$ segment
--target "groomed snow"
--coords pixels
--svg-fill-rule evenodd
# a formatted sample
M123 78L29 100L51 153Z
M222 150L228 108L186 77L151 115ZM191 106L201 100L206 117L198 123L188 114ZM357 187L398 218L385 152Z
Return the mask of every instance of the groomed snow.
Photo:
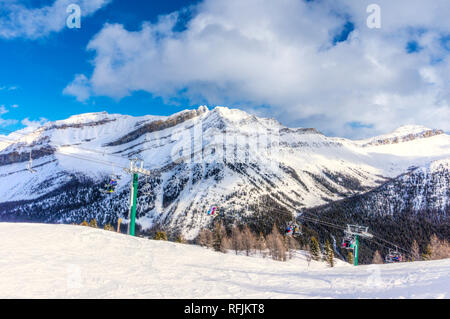
M217 253L201 247L137 238L87 227L63 225L22 224L0 223L0 243L2 247L2 256L0 260L0 298L450 298L450 259L438 261L407 263L393 265L363 266L353 267L340 261L335 269L327 267L324 263L312 262L310 267L301 254L287 262L279 262L266 258L238 256L231 252L227 254Z

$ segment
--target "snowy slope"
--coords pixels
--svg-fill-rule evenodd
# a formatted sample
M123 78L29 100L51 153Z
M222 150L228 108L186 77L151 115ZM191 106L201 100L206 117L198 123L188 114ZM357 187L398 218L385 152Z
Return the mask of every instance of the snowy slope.
M141 180L138 207L138 224L147 229L158 222L170 228L182 230L187 238L195 237L200 227L207 225L211 220L203 213L212 205L218 205L221 211L228 213L235 218L256 212L260 203L284 208L293 213L302 208L317 206L369 191L414 167L426 166L432 161L450 159L450 136L439 131L415 126L402 128L385 136L363 141L327 137L313 129L289 128L272 119L259 118L240 110L217 107L212 110L202 107L197 110L179 112L169 117L144 116L140 117L102 113L81 114L65 120L48 123L34 131L19 132L7 137L15 141L0 151L0 218L4 220L33 220L47 222L80 222L84 219L96 218L100 223L116 222L119 217L125 218L128 212L129 176L122 171L128 165L128 159L136 156L144 159L146 168L153 170L150 180ZM117 194L108 197L98 191L113 173L121 176ZM31 150L33 157L33 165L38 173L32 175L25 169Z
M335 268L329 268L323 263L314 261L309 265L301 254L285 263L257 257L249 257L218 253L200 247L131 237L120 234L80 226L0 223L0 242L4 251L0 260L0 298L450 298L450 259L437 261L354 267L339 261Z
M337 208L362 215L375 215L382 216L400 214L404 212L414 213L415 212L426 212L433 213L432 220L444 220L448 217L448 213L450 209L450 159L433 161L422 167L414 168L407 172L366 193L345 199L341 202L335 202L315 208L324 211Z

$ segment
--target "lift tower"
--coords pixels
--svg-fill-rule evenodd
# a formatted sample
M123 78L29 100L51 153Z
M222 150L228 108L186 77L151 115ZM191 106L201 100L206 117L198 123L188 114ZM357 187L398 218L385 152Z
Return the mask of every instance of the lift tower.
M355 245L353 250L354 256L354 265L356 266L358 265L359 249L359 237L366 238L371 238L374 236L368 232L368 227L364 226L354 225L347 225L347 229L345 230L345 234L349 236L353 236L355 240Z
M137 166L138 159L131 159L130 162L130 166L128 169L124 169L126 173L131 174L132 176L130 188L130 205L128 219L129 219L128 230L128 234L135 237L135 228L137 196L139 176L139 174L147 176L150 176L150 171L143 168L144 162L140 160L140 167Z

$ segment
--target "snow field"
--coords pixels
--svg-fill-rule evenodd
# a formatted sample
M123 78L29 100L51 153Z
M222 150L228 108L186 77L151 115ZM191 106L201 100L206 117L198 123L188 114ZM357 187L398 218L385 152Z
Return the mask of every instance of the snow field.
M301 251L294 258L286 262L274 261L268 258L237 256L232 252L225 254L215 252L202 247L138 238L87 227L64 225L22 224L0 223L0 243L4 250L0 262L0 298L251 298L450 298L450 259L437 261L408 263L389 265L371 265L354 267L338 260L336 268L329 268L325 263L312 261L309 266Z

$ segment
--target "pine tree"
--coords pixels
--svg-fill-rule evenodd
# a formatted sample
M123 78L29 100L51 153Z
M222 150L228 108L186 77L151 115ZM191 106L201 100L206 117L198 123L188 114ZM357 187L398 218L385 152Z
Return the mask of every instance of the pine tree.
M176 242L178 243L182 243L182 244L186 243L186 241L182 235L180 233L177 237Z
M349 250L347 255L347 259L348 263L352 264L353 266L354 262L354 257L353 250Z
M334 267L334 252L332 247L328 240L326 240L325 247L325 258L326 262L331 266L329 267Z
M422 260L431 260L432 256L432 249L430 244L426 246L422 254Z
M97 224L96 219L92 219L89 223L89 226L94 228L98 228Z
M311 247L310 245L311 255L313 260L318 261L320 260L321 256L320 248L318 240L314 237L311 237Z
M372 264L383 264L384 262L378 250L375 251L377 252L375 252L372 260Z
M109 223L105 225L104 226L104 230L110 231L114 231L114 227Z
M166 232L162 231L157 231L154 237L154 240L162 240L166 241L168 240Z
M89 226L88 222L85 220L79 225L84 226Z

